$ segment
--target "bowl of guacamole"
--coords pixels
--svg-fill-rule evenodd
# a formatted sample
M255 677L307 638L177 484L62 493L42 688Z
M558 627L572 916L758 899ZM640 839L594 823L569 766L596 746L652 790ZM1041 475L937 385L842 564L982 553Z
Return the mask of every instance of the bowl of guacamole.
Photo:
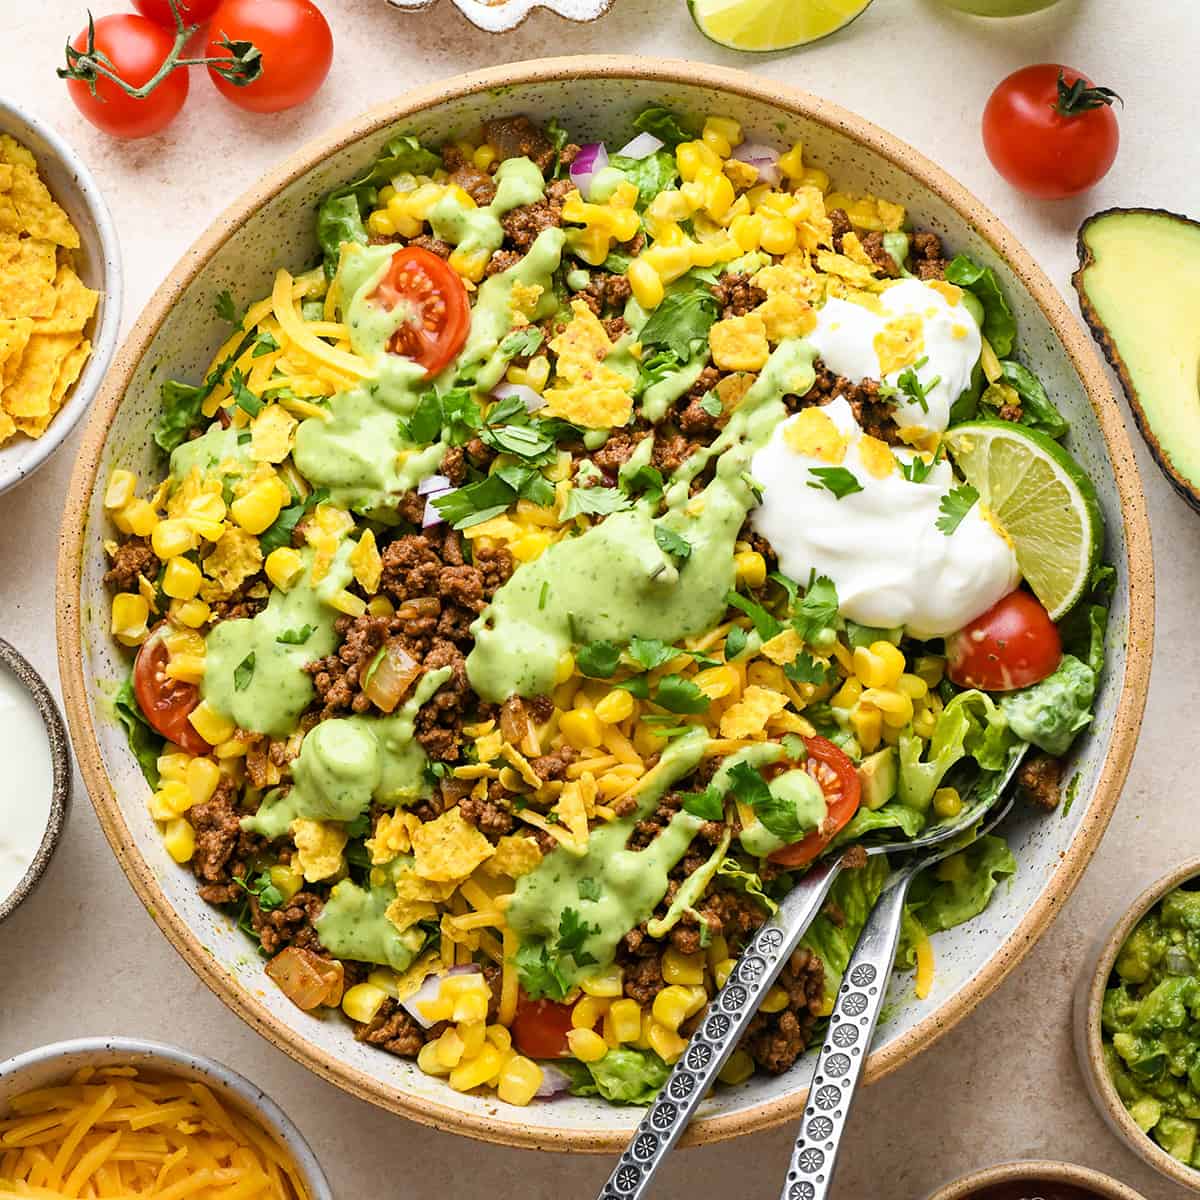
M1077 995L1076 1032L1081 1064L1094 1100L1106 1120L1144 1160L1181 1185L1200 1193L1200 860L1190 860L1145 891L1106 938Z

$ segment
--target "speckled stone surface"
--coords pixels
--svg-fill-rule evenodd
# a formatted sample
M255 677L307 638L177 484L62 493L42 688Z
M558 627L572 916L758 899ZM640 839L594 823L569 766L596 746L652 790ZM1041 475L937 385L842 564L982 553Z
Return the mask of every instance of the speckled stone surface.
M1147 203L1200 212L1200 183L1184 149L1193 142L1186 93L1199 32L1188 0L1155 0L1161 26L1117 32L1120 0L1065 1L1047 14L1001 25L956 17L927 0L883 0L840 38L797 54L750 60L722 51L695 34L681 0L618 0L609 16L581 28L538 13L514 34L496 38L472 30L444 1L432 11L406 16L378 0L326 3L339 49L332 76L317 101L296 113L265 119L227 109L200 76L184 116L168 137L131 145L108 143L80 122L53 76L58 48L83 17L68 0L0 12L4 88L33 105L79 147L104 187L125 243L128 321L189 242L268 165L320 130L414 83L497 62L571 51L639 51L747 66L829 96L894 131L942 163L1010 223L1066 291L1075 225L1091 209L1114 203ZM1142 741L1121 808L1084 881L1058 921L1014 975L972 1016L921 1059L862 1094L837 1191L843 1197L921 1200L941 1181L988 1162L1020 1156L1067 1157L1109 1171L1151 1197L1182 1196L1111 1139L1087 1100L1070 1050L1070 988L1087 946L1141 887L1200 844L1187 812L1196 649L1191 585L1199 560L1195 519L1142 455L1159 563L1158 665ZM607 1175L609 1163L488 1148L417 1127L343 1096L267 1045L208 994L138 908L86 804L79 804L43 886L0 930L0 1057L61 1036L117 1032L184 1042L231 1063L278 1099L304 1129L340 1195L590 1196ZM1113 176L1090 198L1054 207L1025 204L992 174L977 144L976 117L993 81L1021 64L1050 57L1084 68L1126 94L1125 145ZM54 683L52 559L72 443L34 481L0 499L0 630ZM792 1134L783 1131L680 1155L660 1194L776 1196Z

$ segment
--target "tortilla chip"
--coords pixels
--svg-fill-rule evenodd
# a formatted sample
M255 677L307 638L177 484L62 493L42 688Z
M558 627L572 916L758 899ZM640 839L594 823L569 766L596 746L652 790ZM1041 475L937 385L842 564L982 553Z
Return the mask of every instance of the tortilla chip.
M4 411L0 410L0 446L17 432L17 426L12 417Z
M33 168L17 165L13 170L12 186L9 192L25 231L33 238L44 239L71 248L77 248L81 245L78 233L64 210L59 206Z
M91 342L85 339L75 345L62 360L51 396L51 412L56 413L62 405L66 392L76 382L91 352Z
M428 901L402 899L398 898L390 903L385 911L385 916L398 932L404 932L419 921L437 917L437 909L434 904Z
M508 835L499 838L494 856L483 864L482 872L489 877L508 876L515 879L527 874L536 868L543 857L537 843L533 838L517 835Z
M444 882L466 880L483 861L494 855L494 848L484 835L466 821L459 808L455 807L433 821L425 823L411 833L417 874L426 880Z
M0 318L37 317L48 317L54 312L55 298L53 283L56 273L55 247L52 242L33 239L0 238Z
M54 309L48 317L35 319L34 333L57 333L82 332L87 322L93 314L98 302L98 293L86 287L69 264L61 264L54 279L55 301Z
M37 438L43 435L52 419L54 414L50 413L34 418L9 418L8 413L0 413L0 419L12 419L17 429L31 438Z
M36 161L32 153L25 147L8 134L0 134L0 163L8 164L10 167L23 166L36 171Z
M2 380L5 385L16 377L22 357L32 332L34 321L30 318L24 317L10 320L0 320L0 363L3 371Z
M77 334L39 334L31 336L16 376L0 395L0 404L15 418L32 418L47 417L53 414L52 398L55 384L64 361L80 340Z

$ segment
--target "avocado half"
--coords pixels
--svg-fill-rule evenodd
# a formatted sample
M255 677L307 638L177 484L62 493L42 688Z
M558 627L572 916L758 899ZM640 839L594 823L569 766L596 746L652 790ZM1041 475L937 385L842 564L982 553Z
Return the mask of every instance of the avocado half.
M1158 464L1179 495L1200 512L1200 223L1184 216L1158 209L1112 208L1088 217L1079 230L1077 247L1080 266L1072 276L1085 320L1120 380L1139 429Z

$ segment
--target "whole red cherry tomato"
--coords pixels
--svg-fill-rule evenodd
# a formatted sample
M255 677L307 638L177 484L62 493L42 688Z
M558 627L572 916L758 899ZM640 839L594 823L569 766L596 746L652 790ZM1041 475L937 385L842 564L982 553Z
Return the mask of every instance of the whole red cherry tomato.
M311 0L224 0L211 18L207 56L217 58L230 54L227 43L250 42L261 52L261 73L250 83L239 86L209 65L210 79L225 98L241 108L258 112L273 112L291 108L310 98L324 82L333 58L333 39L327 20Z
M827 815L820 827L798 842L782 848L769 855L769 861L788 868L804 866L813 861L851 819L859 808L861 797L861 783L856 769L850 758L833 743L822 737L803 737L807 753L804 767L821 786L827 805Z
M84 77L71 73L66 84L74 104L89 122L112 136L130 139L141 138L160 132L175 118L187 98L189 83L187 71L173 69L144 97L133 97L115 81L105 76L104 70L111 71L136 90L153 78L173 50L174 38L164 27L142 15L114 14L98 18L94 23L94 40L89 43L89 31L85 28L71 42L73 50L99 61L103 70L70 63L67 71L78 70Z
M461 279L442 258L420 247L403 247L394 253L390 267L370 299L390 311L403 304L408 315L389 340L388 351L411 358L425 367L430 376L436 375L452 361L465 342L470 326L469 299Z
M169 655L164 637L168 627L165 621L157 626L140 648L133 668L133 689L139 708L149 724L166 739L194 755L208 754L211 748L190 723L188 716L200 701L199 690L196 685L169 678L165 670Z
M219 5L221 0L176 0L180 16L185 26L202 25L208 22ZM176 28L176 21L170 0L133 0L133 5L141 14L172 31Z
M1118 97L1111 89L1095 86L1078 71L1055 64L1038 64L1013 72L996 87L983 110L982 127L984 146L995 169L1014 186L1041 199L1054 199L1069 196L1090 188L1108 172L1116 156L1120 133L1112 105Z
M994 691L1009 691L1032 685L1053 673L1062 659L1062 646L1058 630L1039 601L1027 591L1017 589L960 631L946 639L947 673L952 682L962 687Z

